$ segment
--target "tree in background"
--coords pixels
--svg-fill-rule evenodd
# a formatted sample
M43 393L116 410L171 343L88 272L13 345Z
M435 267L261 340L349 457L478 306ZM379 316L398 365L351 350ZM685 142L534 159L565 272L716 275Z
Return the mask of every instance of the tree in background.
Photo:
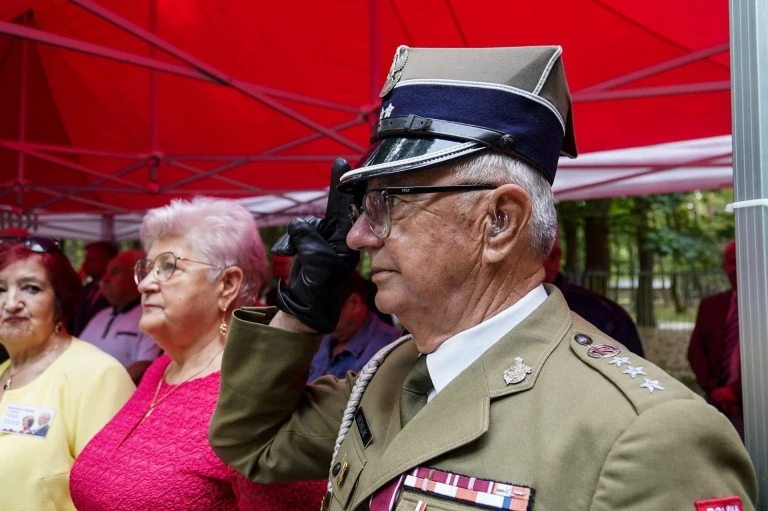
M561 242L564 246L564 270L570 279L620 302L617 290L627 282L632 283L630 303L623 303L635 315L639 325L655 326L655 302L669 303L677 313L690 311L698 298L717 290L724 285L718 271L721 248L734 235L733 218L724 212L725 205L732 201L732 190L720 190L651 196L620 198L609 200L564 202L557 205L561 226ZM621 277L614 284L609 281L608 274Z
M649 216L653 205L650 199L643 197L635 197L633 201L633 215L636 221L635 226L636 246L638 254L638 284L636 298L636 321L639 326L656 327L656 321L654 310L654 291L653 287L654 271L654 248L649 241L650 228L651 224Z
M585 282L586 287L604 296L608 296L608 284L611 267L609 242L610 236L610 218L612 199L590 200L590 207L586 209L584 218Z

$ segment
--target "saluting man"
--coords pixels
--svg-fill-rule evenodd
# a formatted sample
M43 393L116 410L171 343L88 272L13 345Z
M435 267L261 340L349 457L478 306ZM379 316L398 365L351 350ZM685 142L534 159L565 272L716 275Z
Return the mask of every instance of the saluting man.
M289 285L280 286L279 309L242 309L235 312L223 360L221 393L211 427L211 442L218 455L252 480L266 482L329 477L323 510L448 510L493 509L571 511L755 509L756 475L738 435L725 417L655 365L631 353L571 311L555 286L543 285L543 264L555 240L556 218L551 187L560 154L576 157L570 98L559 46L474 49L399 49L383 89L381 117L369 151L354 171L337 159L332 175L341 176L339 190L332 186L325 219L295 219L276 251L295 256ZM396 315L411 334L379 352L359 374L349 373L344 380L324 376L306 387L306 374L322 333L332 330L338 317L340 284L355 267L360 249L369 252L378 308Z

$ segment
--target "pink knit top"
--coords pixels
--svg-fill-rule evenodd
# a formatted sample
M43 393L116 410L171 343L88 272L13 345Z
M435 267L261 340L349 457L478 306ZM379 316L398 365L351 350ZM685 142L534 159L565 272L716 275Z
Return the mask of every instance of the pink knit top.
M162 400L145 420L135 427L147 410L170 359L164 354L148 368L135 394L117 414L86 446L73 465L70 478L72 499L79 511L124 511L159 510L172 511L235 510L318 510L325 488L325 482L319 481L284 484L264 485L252 483L223 463L212 450L207 439L208 427L218 394L220 382L220 372L183 383L166 399ZM158 393L158 401L175 386L163 382Z

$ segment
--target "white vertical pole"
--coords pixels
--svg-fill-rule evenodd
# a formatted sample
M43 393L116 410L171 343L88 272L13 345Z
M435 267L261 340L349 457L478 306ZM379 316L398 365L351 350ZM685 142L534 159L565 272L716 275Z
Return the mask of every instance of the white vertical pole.
M759 205L735 209L740 339L746 445L757 471L760 509L765 509L768 504L768 207ZM736 202L768 197L768 0L730 0L731 41L731 63L734 183L734 198Z

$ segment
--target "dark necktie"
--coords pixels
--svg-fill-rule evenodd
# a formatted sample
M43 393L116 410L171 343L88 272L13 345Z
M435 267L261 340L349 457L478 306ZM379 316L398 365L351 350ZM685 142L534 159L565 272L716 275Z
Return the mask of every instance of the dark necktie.
M104 330L102 335L102 339L106 338L107 334L108 334L113 323L119 314L117 310L113 309L109 320Z
M427 402L427 396L433 385L428 372L425 355L421 355L417 359L414 365L403 382L400 403L400 408L401 426L405 426L421 409Z

